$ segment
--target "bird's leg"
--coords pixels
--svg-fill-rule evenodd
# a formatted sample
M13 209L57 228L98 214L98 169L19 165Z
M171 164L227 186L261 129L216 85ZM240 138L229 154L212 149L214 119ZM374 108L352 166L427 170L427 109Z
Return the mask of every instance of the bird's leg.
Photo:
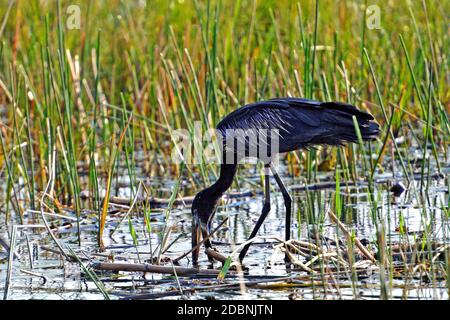
M192 251L192 261L194 266L197 266L198 264L199 249L197 246L198 242L200 242L201 234L200 228L197 219L193 219L192 228L192 248L197 248Z
M207 238L209 235L211 231L210 222L208 222L207 225L206 229L202 226L201 230L203 239L206 239L204 243L206 249L208 249L208 248L212 249L212 244L209 238ZM208 259L210 263L214 262L214 259L208 255Z
M269 170L270 166L268 163L265 167L265 200L261 215L258 220L249 238L249 240L255 237L257 233L267 216L270 211L270 174ZM239 260L242 262L251 244L252 243L249 243L242 249L239 255Z
M290 240L291 230L291 226L292 204L292 198L289 193L281 179L276 171L272 166L271 168L272 172L280 189L282 193L285 205L286 210L285 231L285 241L289 241ZM288 257L286 254L285 261L289 261Z

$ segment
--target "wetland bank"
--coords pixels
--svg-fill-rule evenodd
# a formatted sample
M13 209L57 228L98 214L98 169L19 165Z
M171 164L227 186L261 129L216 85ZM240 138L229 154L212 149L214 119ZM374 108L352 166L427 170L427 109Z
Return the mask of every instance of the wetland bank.
M425 1L282 1L100 1L73 3L69 1L5 1L0 1L0 151L0 284L4 299L426 299L448 299L450 290L449 189L449 34L444 12L450 12L449 2ZM283 242L285 209L279 189L272 187L271 211L249 250L244 267L233 263L262 211L264 171L262 164L241 165L232 186L220 203L213 226L214 263L210 263L206 254L201 253L198 270L191 263L191 204L193 195L216 180L220 167L203 159L197 163L172 161L177 130L183 129L193 136L199 122L203 133L215 127L222 117L243 104L284 95L347 102L373 114L382 130L378 140L336 148L320 147L281 156L279 172L293 196L292 240ZM291 264L287 268L284 259L287 253Z

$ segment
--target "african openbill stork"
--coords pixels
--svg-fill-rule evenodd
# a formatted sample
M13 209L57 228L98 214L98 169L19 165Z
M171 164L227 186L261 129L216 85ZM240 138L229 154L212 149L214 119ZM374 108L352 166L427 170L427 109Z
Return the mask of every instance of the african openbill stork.
M222 137L222 141L227 141L227 135L233 130L277 130L278 138L278 154L319 145L343 145L347 142L357 143L358 139L353 119L356 118L363 141L376 139L379 133L379 126L374 120L373 116L349 104L338 102L321 102L307 99L306 98L278 98L246 105L232 112L222 119L216 128ZM237 170L237 162L247 155L234 150L235 144L231 147L224 142L222 155L231 149L234 155L233 161L222 161L218 180L211 186L199 192L194 199L192 206L193 221L192 230L192 247L196 248L201 236L205 238L209 235L213 218L220 198L231 185ZM262 160L266 168L265 177L265 200L262 212L251 234L249 239L255 237L260 227L270 211L270 173L271 171L282 193L286 210L285 231L285 237L286 241L290 239L292 199L276 170L271 165L270 157ZM239 257L241 262L244 258L250 245L247 244L241 251ZM193 265L197 264L199 248L192 251ZM213 246L208 238L204 243L207 249ZM270 147L270 141L263 148ZM247 140L246 149L250 146Z

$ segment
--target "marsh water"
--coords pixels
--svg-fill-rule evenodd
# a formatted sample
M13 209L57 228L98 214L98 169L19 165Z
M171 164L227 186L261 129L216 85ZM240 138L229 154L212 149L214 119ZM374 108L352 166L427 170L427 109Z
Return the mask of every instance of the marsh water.
M379 299L381 295L381 281L386 280L388 297L394 299L448 299L449 289L444 276L427 274L405 278L390 276L388 272L381 278L379 269L368 270L355 279L350 272L338 274L330 285L319 285L303 270L286 268L283 254L273 249L284 234L285 211L283 198L273 182L270 213L258 234L266 236L259 239L251 246L245 261L245 274L238 276L231 274L221 281L212 276L200 276L178 277L154 273L93 271L113 299L133 298L168 299ZM155 206L150 208L151 231L147 228L142 210L137 207L126 216L129 206L111 203L109 207L104 239L105 250L100 251L97 243L98 213L90 208L91 202L82 200L83 208L81 215L81 246L78 245L76 214L70 206L58 214L68 217L49 216L48 220L57 239L63 246L72 248L88 268L96 261L135 263L151 263L160 252L159 246L166 235L165 250L162 254L161 264L172 266L171 261L191 249L191 215L189 203L174 205L171 210ZM441 175L431 175L426 181L426 209L421 205L417 195L421 179L413 180L407 190L396 198L391 191L392 184L407 181L400 173L395 176L390 172L375 176L375 189L378 219L374 219L364 179L360 177L361 184L356 186L342 184L340 189L343 208L340 219L349 230L353 230L356 237L370 246L377 242L377 230L383 224L387 244L407 241L414 242L425 234L434 242L449 245L449 221L443 209L448 208L449 166L441 168ZM104 299L97 286L77 262L69 262L63 258L45 228L21 228L17 230L8 299ZM325 213L335 199L334 172L319 173L313 185L323 187L306 190L301 175L289 178L286 166L279 169L294 198L292 233L294 239L311 239L315 233L330 239L345 240L344 236ZM261 178L256 167L240 169L239 178L240 189L229 190L244 195L240 197L225 197L217 211L213 228L226 218L226 222L215 235L213 246L226 257L241 243L246 241L261 212L264 199L260 191ZM154 197L169 199L177 180L149 178L139 172L137 178L151 188ZM6 215L3 211L0 217L0 235L6 242L10 242L13 224L20 225L19 217L11 211L7 227L4 219ZM124 176L114 182L114 195L121 198L131 198L130 180ZM4 289L8 265L8 253L0 246L0 285ZM24 224L42 225L39 212L27 211L24 216ZM199 268L221 270L221 262L210 263L202 251ZM189 180L181 180L178 197L194 195ZM179 266L192 267L189 255L178 262ZM236 286L239 281L260 285Z

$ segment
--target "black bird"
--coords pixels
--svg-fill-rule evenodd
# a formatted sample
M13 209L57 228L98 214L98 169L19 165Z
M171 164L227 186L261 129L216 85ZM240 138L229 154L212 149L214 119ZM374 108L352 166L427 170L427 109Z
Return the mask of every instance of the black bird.
M211 186L199 192L194 199L192 206L193 221L192 228L192 247L196 248L201 236L205 239L210 232L212 221L220 198L231 185L237 169L237 162L248 155L248 150L255 142L248 138L236 137L232 140L228 140L231 130L278 130L278 154L318 145L343 145L347 142L357 142L358 138L354 125L353 116L356 118L363 141L374 140L378 136L379 128L372 115L359 110L353 105L337 102L322 102L300 98L278 98L246 105L232 112L222 119L216 128L222 137L223 145L222 151L223 159L221 166L219 179ZM286 211L286 221L285 236L286 240L290 239L292 199L278 174L271 164L271 158L274 154L267 152L268 156L264 158L260 157L266 167L265 184L265 202L260 216L249 238L254 238L270 210L269 168L282 192ZM235 150L237 140L245 141L245 150L240 152ZM197 265L199 247L192 252L193 264ZM240 252L239 259L243 260L250 245L246 245ZM257 140L257 147L270 149L271 143L267 142L261 146L260 140ZM234 161L225 160L225 155L231 152ZM204 243L206 248L212 248L211 242L208 238ZM228 145L230 141L234 142L232 146Z

